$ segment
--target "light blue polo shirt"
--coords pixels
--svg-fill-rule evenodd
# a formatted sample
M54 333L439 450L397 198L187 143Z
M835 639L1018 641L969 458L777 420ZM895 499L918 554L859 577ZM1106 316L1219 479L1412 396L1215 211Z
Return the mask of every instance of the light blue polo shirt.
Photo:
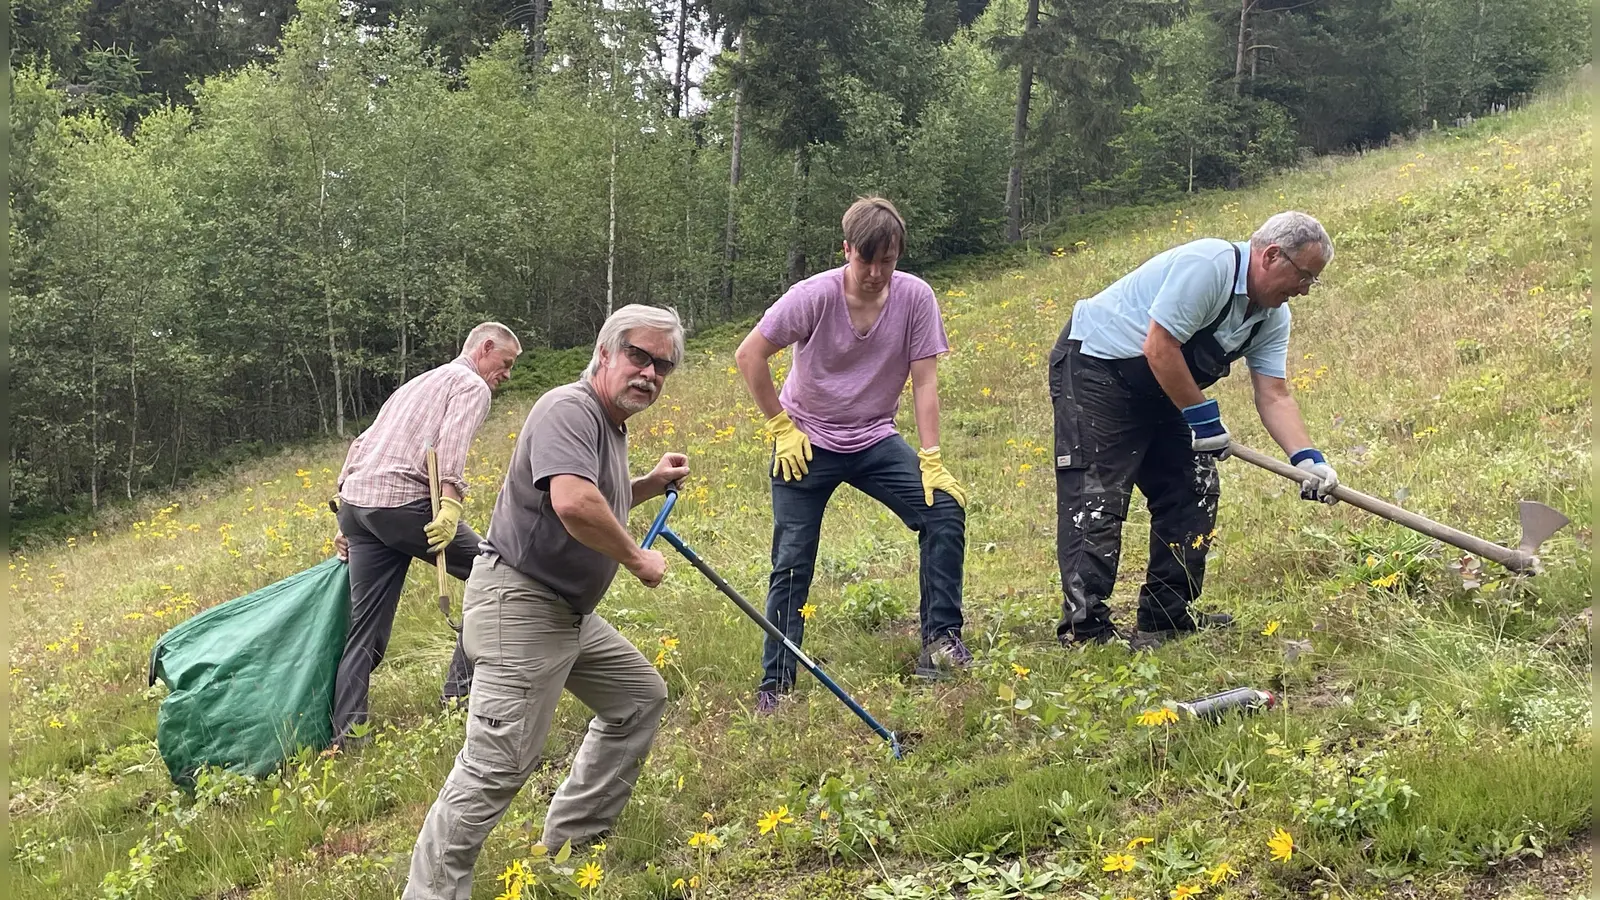
M1158 323L1182 343L1216 318L1227 304L1230 310L1213 336L1230 353L1243 343L1264 313L1259 310L1246 321L1248 271L1250 252L1248 241L1235 244L1219 238L1204 238L1159 253L1093 297L1078 302L1074 308L1069 338L1081 341L1081 353L1106 360L1140 357L1151 319ZM1291 315L1287 304L1264 312L1265 322L1244 357L1250 370L1272 377L1285 378ZM1239 269L1234 278L1234 246L1239 249Z

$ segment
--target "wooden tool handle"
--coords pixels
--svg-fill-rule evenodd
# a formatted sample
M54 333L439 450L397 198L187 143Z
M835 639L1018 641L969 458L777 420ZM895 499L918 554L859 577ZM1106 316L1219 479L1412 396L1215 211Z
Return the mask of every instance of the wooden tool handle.
M1332 489L1331 494L1341 501L1519 572L1533 570L1537 565L1537 558L1520 550L1501 546L1434 521L1341 484ZM1268 456L1234 441L1230 446L1230 455L1299 483L1315 477L1286 462Z
M446 550L441 550L437 555L435 561L438 583L439 608L453 628L457 627L455 622L450 618L450 604L448 592L448 574L446 566ZM429 482L432 516L437 519L441 503L441 491L438 473L437 451L430 446L426 451L426 460Z

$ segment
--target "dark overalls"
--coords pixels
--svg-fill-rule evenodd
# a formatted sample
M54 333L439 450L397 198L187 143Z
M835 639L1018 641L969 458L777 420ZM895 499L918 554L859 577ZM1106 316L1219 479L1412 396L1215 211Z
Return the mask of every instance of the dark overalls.
M1219 492L1215 455L1192 451L1192 433L1182 414L1162 390L1144 356L1109 361L1081 353L1080 341L1070 340L1070 321L1049 356L1049 389L1053 404L1058 517L1057 552L1064 595L1058 639L1082 641L1108 637L1112 629L1108 600L1114 588L1121 547L1121 533L1134 485L1146 497L1151 516L1150 559L1146 580L1140 590L1136 626L1139 631L1192 630L1196 626L1187 607L1201 592L1206 558L1215 525ZM1204 389L1228 374L1232 363L1242 356L1265 322L1265 310L1238 349L1227 352L1214 336L1235 302L1231 296L1219 315L1182 345L1182 354L1197 385ZM1235 247L1235 282L1241 260Z

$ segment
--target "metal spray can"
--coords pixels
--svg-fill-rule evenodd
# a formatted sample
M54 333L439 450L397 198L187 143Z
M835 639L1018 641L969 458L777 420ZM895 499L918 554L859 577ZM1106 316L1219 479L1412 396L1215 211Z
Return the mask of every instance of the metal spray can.
M1217 722L1228 712L1235 710L1245 713L1274 708L1277 704L1277 697L1270 692L1253 688L1234 688L1188 702L1175 704L1176 708L1194 718Z

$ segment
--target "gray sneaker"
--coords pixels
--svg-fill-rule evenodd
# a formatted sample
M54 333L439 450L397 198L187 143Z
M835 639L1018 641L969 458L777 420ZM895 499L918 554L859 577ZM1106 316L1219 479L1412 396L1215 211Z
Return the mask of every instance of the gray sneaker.
M967 648L959 635L951 634L937 639L933 642L924 646L919 657L915 673L918 677L934 680L947 679L953 672L969 668L973 661L973 656Z

